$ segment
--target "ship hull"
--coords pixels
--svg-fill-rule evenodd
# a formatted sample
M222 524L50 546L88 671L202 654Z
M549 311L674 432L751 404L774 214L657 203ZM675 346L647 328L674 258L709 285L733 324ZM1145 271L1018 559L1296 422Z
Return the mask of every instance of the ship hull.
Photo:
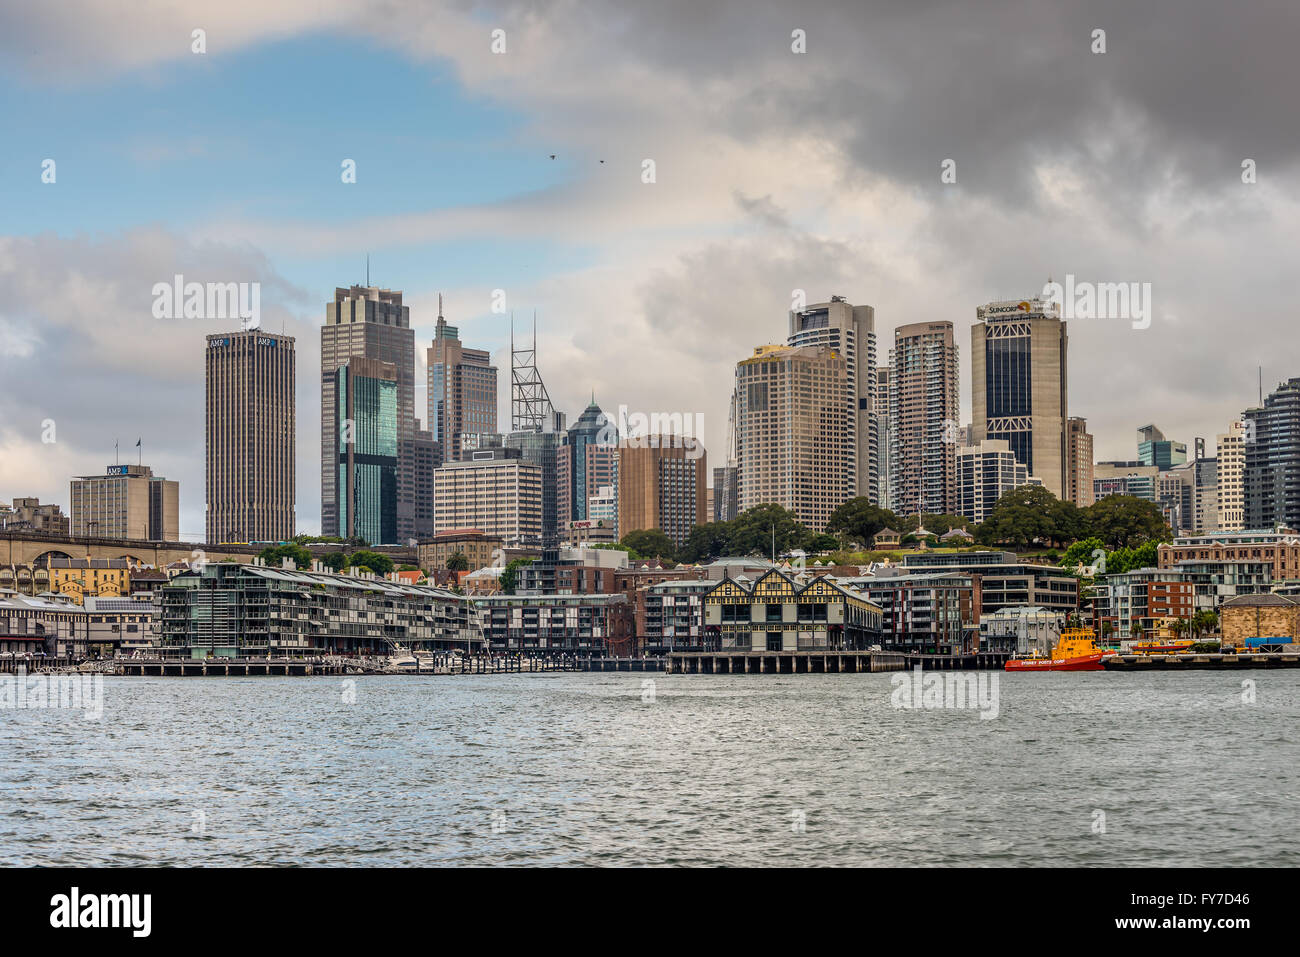
M1011 659L1006 661L1005 671L1099 671L1104 669L1102 662L1108 653L1096 653L1055 659L1039 658Z

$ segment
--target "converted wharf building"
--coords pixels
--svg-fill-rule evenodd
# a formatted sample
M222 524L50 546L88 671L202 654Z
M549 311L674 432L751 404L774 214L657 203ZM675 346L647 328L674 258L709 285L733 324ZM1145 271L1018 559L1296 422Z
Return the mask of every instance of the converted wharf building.
M705 636L712 651L802 651L867 650L879 641L882 623L882 608L858 593L822 576L803 584L773 568L751 583L745 578L724 578L703 595Z
M185 657L302 657L326 654L388 654L398 646L407 650L448 651L454 649L481 651L482 639L469 599L445 590L393 581L368 574L348 575L227 563L208 563L199 570L178 575L155 593L158 639L164 654Z
M67 657L81 652L85 647L87 624L86 610L66 596L43 595L31 597L7 591L0 591L0 654L19 656L36 655Z
M624 594L574 594L570 595L492 595L476 599L481 629L491 651L497 653L530 652L545 655L565 654L626 657L633 653L635 640L633 607Z

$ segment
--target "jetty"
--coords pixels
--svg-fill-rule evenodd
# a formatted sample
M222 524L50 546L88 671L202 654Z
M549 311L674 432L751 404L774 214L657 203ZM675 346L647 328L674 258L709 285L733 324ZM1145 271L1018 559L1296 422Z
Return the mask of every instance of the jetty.
M906 670L908 656L900 652L878 651L742 651L672 652L664 657L667 674L813 674L868 673Z
M1219 653L1148 654L1122 653L1106 657L1101 662L1107 671L1144 671L1229 670L1240 671L1260 669L1300 668L1300 654L1281 652L1260 652L1235 654Z

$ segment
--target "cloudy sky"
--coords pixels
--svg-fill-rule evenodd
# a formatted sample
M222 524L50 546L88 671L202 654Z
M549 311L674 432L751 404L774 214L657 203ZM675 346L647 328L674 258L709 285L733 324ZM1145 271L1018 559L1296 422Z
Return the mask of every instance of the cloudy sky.
M1070 413L1088 417L1098 459L1133 458L1136 428L1151 421L1178 440L1215 436L1256 399L1258 366L1267 388L1300 371L1293 284L1297 246L1300 8L1291 2L1192 0L1066 4L956 0L879 2L437 3L396 0L314 0L194 2L67 0L56 5L0 1L0 459L0 501L31 494L67 505L69 476L103 471L119 438L127 462L142 437L145 463L181 484L183 537L203 537L202 351L205 334L229 329L229 322L152 317L152 286L180 272L190 281L261 282L264 328L296 335L299 353L298 526L319 529L319 332L334 286L363 281L369 253L372 283L406 292L422 364L440 293L467 343L492 350L508 384L509 317L491 311L495 288L522 326L538 313L538 362L555 404L574 418L592 393L607 410L703 412L710 452L723 449L732 367L756 345L783 339L793 291L875 305L883 362L897 324L952 320L961 346L963 419L970 414L969 329L978 303L1039 293L1047 278L1152 283L1152 323L1143 330L1120 318L1070 322ZM342 183L341 164L356 161L356 183ZM55 421L56 442L41 442L44 420ZM1243 183L1243 160L1254 160L1256 182ZM194 30L205 30L206 53L194 53ZM493 31L504 31L505 53L493 53Z

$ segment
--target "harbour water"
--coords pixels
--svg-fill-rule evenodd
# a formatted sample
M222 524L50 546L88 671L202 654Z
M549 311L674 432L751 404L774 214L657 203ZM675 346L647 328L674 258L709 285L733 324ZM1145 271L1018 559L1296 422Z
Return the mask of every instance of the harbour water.
M898 709L897 675L751 675L539 674L442 677L286 678L105 678L100 720L69 710L0 709L0 865L715 865L1300 865L1300 675L1289 672L997 675L997 717L984 719L976 709Z

